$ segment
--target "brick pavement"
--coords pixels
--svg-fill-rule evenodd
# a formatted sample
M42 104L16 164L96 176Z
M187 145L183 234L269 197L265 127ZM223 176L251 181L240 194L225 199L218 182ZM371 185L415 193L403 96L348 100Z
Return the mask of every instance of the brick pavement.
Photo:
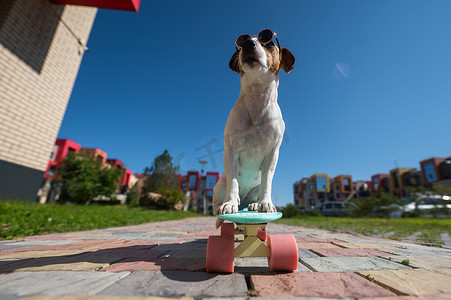
M269 234L292 233L296 238L299 248L300 267L293 273L271 273L264 258L235 259L235 274L209 274L205 272L205 257L208 236L220 234L214 227L215 219L211 217L200 217L189 219L98 230L27 237L14 241L0 241L0 299L37 299L60 300L90 299L94 300L113 299L150 299L179 298L183 300L198 299L231 298L239 300L252 298L269 299L279 298L318 299L408 300L451 299L451 250L376 238L338 233L278 224L269 224Z

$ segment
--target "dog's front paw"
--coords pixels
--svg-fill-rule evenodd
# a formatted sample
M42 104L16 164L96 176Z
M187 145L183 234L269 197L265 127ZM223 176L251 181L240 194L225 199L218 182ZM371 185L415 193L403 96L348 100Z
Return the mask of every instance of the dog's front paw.
M266 212L268 213L273 212L277 212L277 210L275 206L270 202L263 202L258 205L258 211L261 212Z
M238 203L230 201L222 204L219 209L219 214L233 214L238 212Z
M256 201L255 203L252 203L248 205L248 211L258 211L259 209L259 205Z

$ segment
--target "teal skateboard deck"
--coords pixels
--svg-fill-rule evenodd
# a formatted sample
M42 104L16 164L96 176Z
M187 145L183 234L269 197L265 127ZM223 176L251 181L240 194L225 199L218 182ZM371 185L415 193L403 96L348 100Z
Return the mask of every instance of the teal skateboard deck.
M216 216L220 218L229 221L236 223L243 224L261 224L270 222L278 219L282 217L282 213L280 212L263 213L255 211L249 211L246 209L241 210L234 214L221 214Z

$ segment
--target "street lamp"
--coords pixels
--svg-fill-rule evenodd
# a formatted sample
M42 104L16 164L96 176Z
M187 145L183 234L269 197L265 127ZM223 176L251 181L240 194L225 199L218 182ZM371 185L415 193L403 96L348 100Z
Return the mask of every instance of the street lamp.
M203 199L203 213L206 215L208 213L208 209L206 196L205 187L205 182L203 186L203 191L202 195ZM198 161L201 166L201 176L205 175L204 174L204 166L208 164L208 162L206 161ZM200 202L201 198L199 196L198 204L200 204ZM199 190L199 194L200 196L200 192ZM202 180L202 177L201 178Z

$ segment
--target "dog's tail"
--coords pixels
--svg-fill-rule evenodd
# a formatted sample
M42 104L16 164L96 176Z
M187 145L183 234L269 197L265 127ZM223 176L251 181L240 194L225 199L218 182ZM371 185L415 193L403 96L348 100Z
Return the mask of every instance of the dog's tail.
M217 218L216 221L216 229L217 229L221 226L224 221L223 219L219 218Z

